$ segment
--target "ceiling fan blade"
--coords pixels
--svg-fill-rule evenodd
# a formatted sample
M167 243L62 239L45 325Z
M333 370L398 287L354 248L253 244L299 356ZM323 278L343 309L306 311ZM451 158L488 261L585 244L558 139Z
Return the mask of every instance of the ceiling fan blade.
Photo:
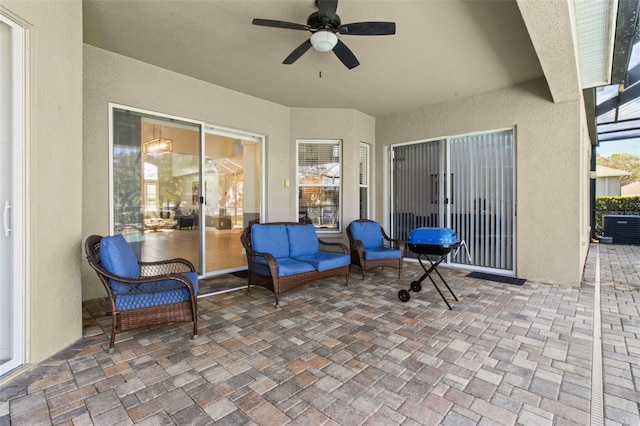
M316 0L318 8L318 13L320 17L328 17L330 21L333 19L336 13L338 0Z
M304 42L291 52L291 53L283 62L283 64L292 64L304 54L312 45L309 39L308 39Z
M359 22L357 23L352 23L341 25L339 29L340 34L349 35L394 35L396 30L394 22Z
M271 27L280 28L299 30L304 30L306 31L311 30L311 26L301 24L275 20L263 19L253 19L252 24L255 25Z
M340 40L338 40L336 45L333 49L333 51L343 64L349 69L356 68L359 64L359 62L351 50Z

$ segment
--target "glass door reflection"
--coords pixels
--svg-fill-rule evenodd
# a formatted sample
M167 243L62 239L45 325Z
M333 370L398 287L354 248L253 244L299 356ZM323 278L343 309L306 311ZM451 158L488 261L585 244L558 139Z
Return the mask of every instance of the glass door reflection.
M205 278L246 270L246 257L240 241L241 231L252 221L260 219L262 206L262 138L168 117L158 116L148 112L119 108L114 106L112 112L113 147L112 152L112 216L113 233L122 233L141 261L155 261L178 257L185 258L193 263L200 276ZM206 292L217 290L208 284Z

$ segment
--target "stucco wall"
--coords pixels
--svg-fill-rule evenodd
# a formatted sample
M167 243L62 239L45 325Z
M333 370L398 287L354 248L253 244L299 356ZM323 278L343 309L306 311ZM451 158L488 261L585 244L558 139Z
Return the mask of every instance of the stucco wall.
M27 42L27 124L26 171L28 178L28 203L25 207L30 217L27 239L28 279L27 308L29 331L28 363L37 363L82 337L81 291L82 191L82 5L80 1L51 2L3 1L1 6L28 27Z
M289 191L284 190L282 183L289 175L289 109L282 106L185 76L85 44L84 49L84 131L85 147L83 181L83 237L93 234L106 235L109 229L108 216L109 209L108 182L108 103L110 102L202 121L208 123L266 135L267 190L266 209L269 220L282 218L286 214L286 207L290 204ZM83 269L83 300L106 296L95 274L85 265ZM268 167L276 163L279 167Z
M266 135L266 204L264 221L282 221L297 220L295 181L296 177L295 142L296 138L332 138L345 140L344 160L357 164L358 153L357 146L359 141L374 142L375 120L371 117L353 110L317 109L299 109L295 110L169 71L88 45L84 45L84 144L83 201L83 237L94 233L104 235L109 231L108 208L108 102L164 113ZM94 272L83 265L83 300L106 296ZM357 169L349 168L351 185L355 179L356 188L346 189L343 199L348 196L350 208L346 210L345 219L357 216ZM288 188L283 184L287 178L291 182Z
M516 128L517 254L516 272L518 276L534 281L566 285L578 285L581 278L587 234L584 223L580 219L583 214L585 175L585 147L581 124L581 107L578 93L575 100L552 104L545 80L537 80L526 84L452 102L430 106L381 118L376 122L377 154L376 168L383 169L388 144L514 127ZM380 191L384 183L384 177L379 173L376 182L379 212L383 206Z

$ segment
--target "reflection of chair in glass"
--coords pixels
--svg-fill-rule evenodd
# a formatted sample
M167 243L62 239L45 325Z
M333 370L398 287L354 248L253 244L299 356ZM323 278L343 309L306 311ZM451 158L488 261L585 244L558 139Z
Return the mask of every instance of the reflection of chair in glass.
M301 209L300 208L299 213L298 223L303 224L311 224L311 221L308 216L307 209Z
M194 218L189 216L180 216L178 219L178 228L181 229L186 228L193 229L194 223Z
M336 219L336 212L337 208L335 206L332 206L328 207L323 207L322 210L322 218L321 218L323 227L324 226L335 226L337 222Z
M89 264L96 271L106 290L111 304L112 327L109 350L112 351L115 343L115 335L125 331L145 326L178 322L193 322L193 336L197 336L197 304L198 278L192 263L185 259L175 259L153 262L139 262L122 235L104 237L92 235L85 241L85 250Z
M392 239L388 237L381 225L377 222L366 219L361 219L351 222L347 228L347 234L350 244L351 260L351 264L359 266L362 270L363 280L366 270L377 267L391 266L398 269L398 276L400 279L401 274L405 249L405 242L399 239Z
M319 208L308 208L307 211L308 217L311 222L314 226L318 226L322 225L321 220L321 209Z

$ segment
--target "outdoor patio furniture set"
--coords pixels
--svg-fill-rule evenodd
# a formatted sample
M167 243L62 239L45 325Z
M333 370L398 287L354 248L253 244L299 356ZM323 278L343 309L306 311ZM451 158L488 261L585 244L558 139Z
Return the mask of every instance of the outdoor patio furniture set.
M343 276L347 286L351 264L361 268L363 279L366 271L372 268L388 266L396 268L400 278L404 253L404 241L389 239L379 223L368 220L356 220L347 229L350 247L338 242L330 242L319 239L313 225L290 222L252 223L241 233L241 241L246 251L248 271L247 287L260 286L271 290L275 297L275 306L279 307L280 295L301 285L328 277ZM99 277L107 293L111 306L112 323L109 350L113 352L116 334L140 327L178 322L193 322L193 338L198 334L197 311L198 276L193 264L187 260L178 258L155 262L142 262L138 260L123 236L119 234L105 237L94 235L87 238L85 245L87 260Z

